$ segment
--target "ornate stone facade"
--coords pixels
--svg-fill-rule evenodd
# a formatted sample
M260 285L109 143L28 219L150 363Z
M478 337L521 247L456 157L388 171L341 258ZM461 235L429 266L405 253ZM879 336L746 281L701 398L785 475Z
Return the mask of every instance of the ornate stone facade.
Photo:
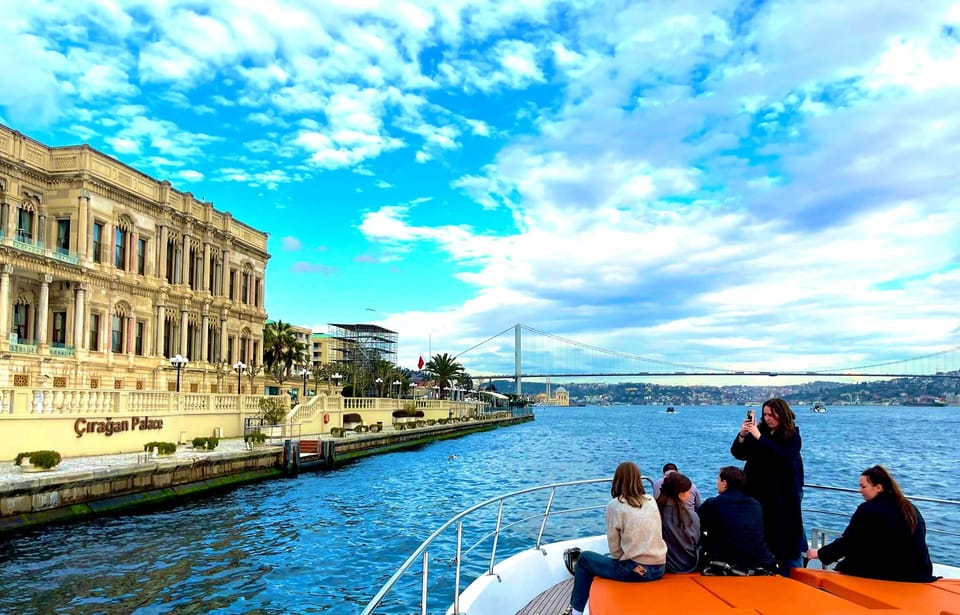
M176 191L168 181L155 180L88 146L48 147L0 124L0 386L169 390L176 386L176 373L168 358L178 354L190 360L180 371L182 392L215 392L219 388L229 390L230 365L239 360L247 364L262 365L267 234L239 222L189 193Z

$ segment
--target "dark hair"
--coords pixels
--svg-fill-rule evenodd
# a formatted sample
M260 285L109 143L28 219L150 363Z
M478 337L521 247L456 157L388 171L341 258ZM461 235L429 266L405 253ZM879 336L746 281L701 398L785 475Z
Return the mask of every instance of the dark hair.
M721 468L719 475L720 479L727 483L727 487L733 489L742 490L745 485L745 475L742 469L736 466L728 466Z
M678 470L677 466L673 463L667 463L662 467L662 471L665 475L668 471L676 471Z
M619 464L614 475L611 487L611 495L613 498L620 499L632 506L639 508L643 506L645 493L642 482L642 475L640 470L635 463L627 461Z
M872 485L882 487L882 493L885 493L894 498L897 506L907 523L910 530L911 534L915 533L918 523L916 510L912 503L905 497L897 482L883 465L876 465L863 471L861 475L866 478Z
M657 498L657 503L662 515L665 506L668 502L672 502L674 507L674 512L677 516L681 527L686 528L691 526L693 521L687 506L683 502L679 500L679 495L692 489L692 481L684 475L676 471L666 475L661 486L660 493Z
M795 415L787 402L780 398L771 398L764 402L760 408L769 407L780 423L778 427L769 435L784 440L788 439L796 433Z

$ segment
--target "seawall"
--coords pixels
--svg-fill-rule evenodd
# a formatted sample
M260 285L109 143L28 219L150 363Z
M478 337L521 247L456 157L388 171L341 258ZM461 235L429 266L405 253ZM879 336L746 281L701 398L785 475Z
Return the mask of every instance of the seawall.
M113 467L77 472L25 473L12 480L0 482L0 533L51 523L67 522L101 514L110 514L164 503L197 494L261 480L295 474L301 470L329 468L358 458L531 421L533 415L478 420L399 431L360 434L337 438L327 437L314 444L318 452L299 453L299 440L285 446L268 446L249 450L192 452L187 456L155 459ZM295 453L287 457L285 449Z

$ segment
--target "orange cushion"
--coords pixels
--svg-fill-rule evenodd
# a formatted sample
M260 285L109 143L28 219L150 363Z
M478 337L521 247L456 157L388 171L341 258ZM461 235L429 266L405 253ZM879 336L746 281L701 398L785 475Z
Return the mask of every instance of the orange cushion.
M693 614L722 613L726 615L736 613L729 605L698 584L699 575L689 574L668 574L659 580L650 582L632 583L613 581L608 579L596 578L591 585L589 603L591 615L648 615L661 612L679 615ZM755 611L741 611L755 614Z
M943 612L960 613L960 594L948 590L935 583L913 583L877 580L845 575L838 574L823 578L821 587L826 591L869 608L900 608L912 613L930 613L939 614Z
M791 569L791 578L811 586L819 588L822 587L823 579L840 573L832 570L828 570L807 568L798 568Z
M697 583L734 607L753 608L765 615L769 613L849 613L866 612L866 608L834 595L829 594L803 583L780 576L746 577L707 577L698 578Z

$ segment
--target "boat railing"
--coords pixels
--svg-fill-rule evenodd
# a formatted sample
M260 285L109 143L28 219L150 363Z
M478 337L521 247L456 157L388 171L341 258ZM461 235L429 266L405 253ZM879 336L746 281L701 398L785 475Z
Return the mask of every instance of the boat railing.
M558 490L570 490L587 485L610 483L612 478L601 478L566 482L529 488L492 498L468 508L449 519L429 536L405 561L386 582L363 610L360 615L371 615L399 581L418 561L422 562L420 590L420 614L427 615L427 603L430 548L435 541L452 527L456 526L453 593L451 599L454 614L459 614L459 599L463 558L481 545L492 539L491 553L485 574L494 574L493 570L496 563L500 538L507 530L540 519L534 544L524 547L540 549L549 520L554 517L605 509L606 500L595 505L558 508L555 503ZM493 529L481 535L478 540L464 550L463 544L464 519L483 509L489 509L494 506L497 510L496 521ZM504 518L505 506L523 496L538 492L547 492L547 502L542 510L505 523ZM649 478L643 478L650 483Z
M827 524L813 523L809 526L810 546L817 549L827 543L830 539L841 535L861 497L860 492L856 489L815 484L804 484L804 490L814 493L835 493L856 496L850 500L856 500L853 507L828 509L804 506L802 510L805 521L815 516L822 516L827 519L838 518L838 523L831 527L823 527ZM947 537L946 541L957 543L956 549L960 549L960 531L947 528L952 527L938 521L942 517L931 515L925 504L937 506L960 507L960 501L940 498L906 495L909 500L925 511L926 531L928 535L932 534ZM932 543L928 538L928 543L932 547L940 542Z
M612 482L610 477L542 485L520 490L486 500L464 510L446 521L421 543L390 577L362 611L361 615L372 615L402 578L419 562L420 581L419 585L420 603L419 613L426 615L430 588L429 562L432 550L439 538L455 527L455 554L451 562L454 574L450 602L454 615L460 615L459 602L464 558L484 544L490 544L491 552L482 574L492 575L501 551L500 541L508 530L539 521L535 539L529 544L512 544L507 557L522 549L542 549L545 533L552 518L602 510L606 508L606 498L598 498L595 505L557 506L558 492L574 491L578 488ZM822 515L840 520L835 527L824 527L829 524L811 524L812 546L822 545L829 536L840 535L856 506L838 506L832 509L805 506L803 510L805 522L812 516ZM480 511L488 511L496 506L496 519L493 529L481 531L477 540L464 548L464 520L473 517ZM539 493L546 494L546 503L537 509L529 505L517 504L518 510L524 511L520 517L505 520L505 509L525 496ZM853 489L812 484L806 484L803 488L817 495L834 493L859 496L859 492ZM960 532L943 528L943 524L932 523L926 514L928 533L943 535L960 540ZM912 496L906 496L915 503L960 506L960 501ZM649 477L643 477L646 482L652 482Z

